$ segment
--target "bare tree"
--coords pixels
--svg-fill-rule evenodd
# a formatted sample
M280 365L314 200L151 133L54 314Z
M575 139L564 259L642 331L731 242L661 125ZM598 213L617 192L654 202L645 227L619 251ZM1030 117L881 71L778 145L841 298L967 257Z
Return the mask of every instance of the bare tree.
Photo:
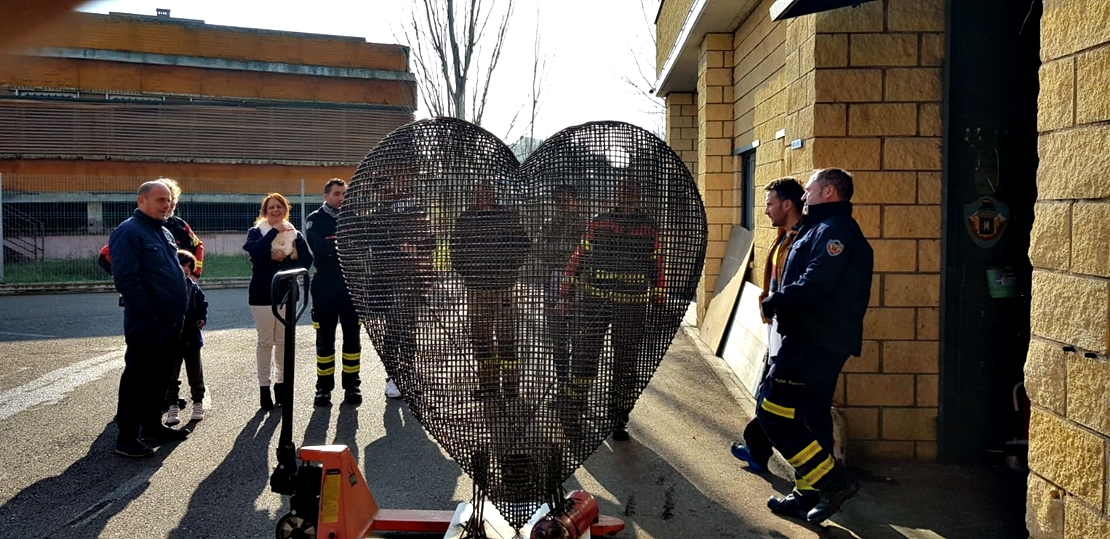
M527 106L528 121L517 141L516 145L525 145L517 157L526 156L536 149L541 141L535 138L535 128L549 73L548 68L549 55L543 49L541 39L540 24L542 19L539 4L536 5L536 23L533 42L531 85L529 92L529 99L513 117L509 123L504 140L510 140L519 117Z
M655 26L650 14L656 12L651 6L658 3L654 0L640 0L640 14L643 24L638 26L634 39L634 43L629 45L629 52L635 67L618 73L619 78L629 86L629 90L640 100L642 111L653 118L655 125L652 131L662 138L665 115L665 102L655 95L656 72L655 68L656 40ZM650 49L645 49L650 43Z
M412 49L411 61L420 89L421 101L432 116L451 116L481 125L491 81L500 59L514 9L514 0L412 0L407 16L408 22L401 32L403 39Z

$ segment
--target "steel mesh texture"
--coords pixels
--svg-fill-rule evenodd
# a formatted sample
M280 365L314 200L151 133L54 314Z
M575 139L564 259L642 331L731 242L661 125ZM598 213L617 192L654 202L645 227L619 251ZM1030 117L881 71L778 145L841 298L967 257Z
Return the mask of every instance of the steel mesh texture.
M561 507L563 483L625 417L651 379L694 296L703 265L707 233L705 211L695 183L679 157L659 139L643 129L621 122L596 122L568 128L551 137L520 166L510 149L484 129L457 119L438 118L411 123L386 136L363 160L348 188L338 223L338 251L351 295L376 349L414 414L474 482L476 498L487 497L518 530L544 502Z

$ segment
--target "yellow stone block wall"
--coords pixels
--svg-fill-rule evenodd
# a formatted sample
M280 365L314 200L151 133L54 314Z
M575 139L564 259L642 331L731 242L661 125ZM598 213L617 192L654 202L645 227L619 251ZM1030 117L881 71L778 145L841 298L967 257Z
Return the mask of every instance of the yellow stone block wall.
M696 93L669 93L665 99L666 113L666 142L681 158L696 179L698 171L697 150L698 132L697 125L698 113Z
M699 139L698 118L698 93L684 93L672 92L665 97L666 115L666 141L671 148L676 151L694 177L701 184L699 177L698 144ZM707 302L702 300L705 288L705 272L703 272L698 288L697 319L699 323L704 318ZM709 227L709 241L720 241L719 228Z
M741 148L758 143L755 154L756 160L752 214L755 218L753 268L748 280L762 287L762 276L768 247L776 233L763 213L764 202L763 185L788 173L784 159L784 138L776 138L776 134L786 129L789 97L788 85L796 79L796 73L788 76L787 69L788 52L786 45L789 27L795 24L794 20L774 22L766 15L773 1L765 0L733 34L734 62L732 67L734 76L734 148ZM732 166L736 188L732 193L734 206L733 219L738 223L741 213L739 206L743 203L743 180L741 176L741 157L734 156Z
M1107 471L1110 442L1110 296L1110 94L1110 3L1103 0L1057 0L1045 3L1041 26L1041 59L1038 113L1039 145L1038 196L1029 254L1034 267L1031 313L1032 338L1025 367L1025 384L1033 406L1030 429L1027 525L1032 539L1074 539L1110 536Z
M852 456L935 459L938 402L941 202L941 111L945 21L944 0L882 0L798 18L787 32L787 75L791 78L786 140L802 139L802 149L785 149L786 169L806 177L811 168L840 167L851 171L855 177L854 214L875 252L875 269L869 310L865 318L863 354L849 359L841 376L835 399L846 404Z
M709 234L704 273L697 293L699 321L703 318L705 309L711 299L724 256L730 227L735 222L733 197L734 179L732 158L733 108L733 87L732 83L733 43L732 34L711 33L705 35L700 47L697 90L697 156L698 168L696 176L706 209Z
M664 0L659 8L655 21L656 31L656 76L660 73L668 56L671 52L691 9L694 0Z

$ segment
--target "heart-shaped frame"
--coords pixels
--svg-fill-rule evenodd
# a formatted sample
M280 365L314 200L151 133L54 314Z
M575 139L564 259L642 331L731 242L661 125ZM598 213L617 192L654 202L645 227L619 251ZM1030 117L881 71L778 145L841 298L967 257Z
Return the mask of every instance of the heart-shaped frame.
M520 528L543 502L561 508L563 483L626 417L661 361L693 297L703 266L707 234L705 211L696 184L681 159L663 142L642 128L619 122L595 122L568 128L551 137L520 166L510 149L484 129L456 118L438 118L411 123L387 135L363 160L348 188L338 223L338 251L351 295L387 372L400 388L414 415L474 481L477 496L487 496L511 525Z

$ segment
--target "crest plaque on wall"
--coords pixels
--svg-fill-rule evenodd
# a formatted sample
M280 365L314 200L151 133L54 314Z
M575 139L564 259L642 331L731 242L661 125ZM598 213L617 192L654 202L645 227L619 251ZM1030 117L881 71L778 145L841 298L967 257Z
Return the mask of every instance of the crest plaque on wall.
M971 239L980 247L988 250L999 242L1007 229L1010 216L1010 210L1007 204L998 200L991 196L984 196L964 206L964 212L965 222Z

